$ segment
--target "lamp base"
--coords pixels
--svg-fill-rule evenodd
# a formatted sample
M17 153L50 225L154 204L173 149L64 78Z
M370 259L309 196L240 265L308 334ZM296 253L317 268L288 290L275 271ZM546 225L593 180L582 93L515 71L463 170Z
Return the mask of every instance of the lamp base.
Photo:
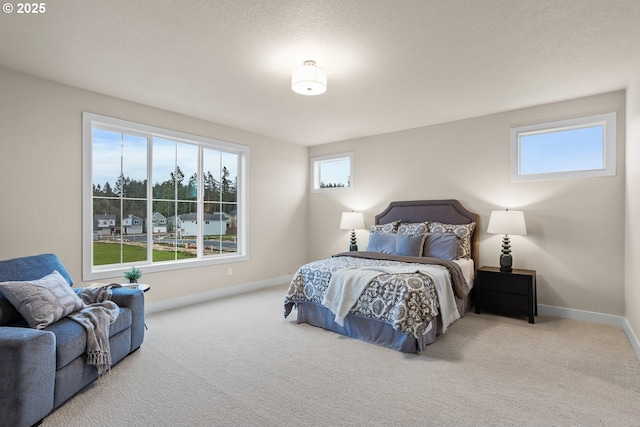
M512 256L509 254L501 254L500 259L500 271L505 272L512 272Z
M502 248L502 252L500 256L500 271L507 272L512 272L512 262L513 260L511 255L510 246L510 241L508 235L505 235L503 239Z
M356 251L358 250L356 236L355 230L353 230L351 231L351 235L349 251Z

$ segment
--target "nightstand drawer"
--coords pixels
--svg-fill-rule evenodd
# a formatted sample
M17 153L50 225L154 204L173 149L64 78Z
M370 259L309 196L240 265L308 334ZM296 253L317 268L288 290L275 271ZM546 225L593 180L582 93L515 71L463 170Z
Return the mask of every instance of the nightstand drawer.
M482 302L482 306L485 310L506 313L516 315L528 315L529 311L529 299L527 295L521 295L506 293L487 291L483 290L481 296Z
M483 272L480 276L481 286L483 291L496 291L498 292L515 294L528 296L530 292L531 281L529 277L523 276L495 273Z

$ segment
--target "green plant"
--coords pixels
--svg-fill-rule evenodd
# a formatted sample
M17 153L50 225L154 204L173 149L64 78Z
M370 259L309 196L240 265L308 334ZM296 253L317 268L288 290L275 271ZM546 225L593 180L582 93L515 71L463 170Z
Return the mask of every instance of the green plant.
M124 277L128 279L132 282L136 281L140 278L142 274L141 270L137 269L136 267L132 267L132 269L124 273Z

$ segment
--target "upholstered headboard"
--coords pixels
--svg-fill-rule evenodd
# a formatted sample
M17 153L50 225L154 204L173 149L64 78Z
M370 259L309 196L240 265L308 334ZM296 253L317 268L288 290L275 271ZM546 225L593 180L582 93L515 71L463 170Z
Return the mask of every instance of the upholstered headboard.
M476 223L471 239L471 256L474 261L475 268L479 268L479 215L469 211L460 204L457 200L450 199L448 200L397 201L390 203L386 209L375 217L375 224L383 224L395 221L412 222L435 221L448 224L468 224L472 222Z

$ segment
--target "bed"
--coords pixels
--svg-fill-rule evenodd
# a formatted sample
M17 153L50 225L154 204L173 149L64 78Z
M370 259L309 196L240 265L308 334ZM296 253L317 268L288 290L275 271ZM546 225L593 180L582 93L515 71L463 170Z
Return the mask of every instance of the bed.
M375 217L375 225L371 227L368 251L345 252L301 266L292 279L284 301L285 319L295 307L297 311L297 323L305 323L402 352L417 353L433 342L455 321L467 313L479 256L478 215L467 210L456 200L392 201L387 208ZM437 239L448 240L444 246ZM397 252L390 253L393 246Z

